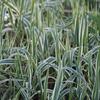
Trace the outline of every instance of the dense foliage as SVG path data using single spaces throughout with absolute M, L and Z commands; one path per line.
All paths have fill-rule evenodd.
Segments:
M 95 0 L 0 0 L 0 100 L 100 100 L 100 5 L 99 1 Z

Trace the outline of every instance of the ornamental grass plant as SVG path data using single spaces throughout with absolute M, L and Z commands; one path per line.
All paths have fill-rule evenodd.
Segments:
M 0 0 L 0 100 L 100 100 L 100 2 L 97 0 Z

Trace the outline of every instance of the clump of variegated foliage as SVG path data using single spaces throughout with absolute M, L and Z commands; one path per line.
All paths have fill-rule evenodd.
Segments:
M 100 5 L 99 1 L 95 0 L 0 0 L 0 100 L 100 100 Z

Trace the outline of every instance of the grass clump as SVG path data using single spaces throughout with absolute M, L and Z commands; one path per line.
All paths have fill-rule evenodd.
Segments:
M 78 0 L 19 0 L 1 0 L 0 3 L 0 100 L 59 100 L 99 100 L 100 98 L 100 66 L 100 22 L 99 24 L 100 18 L 100 7 L 99 1 L 95 0 L 88 1 Z

